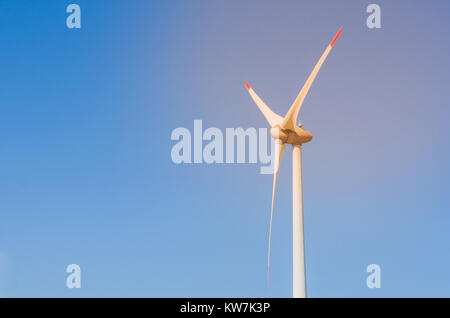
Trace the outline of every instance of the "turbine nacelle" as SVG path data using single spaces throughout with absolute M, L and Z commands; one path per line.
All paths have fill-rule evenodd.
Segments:
M 283 129 L 278 125 L 271 128 L 270 133 L 273 138 L 287 144 L 301 144 L 306 143 L 312 140 L 312 135 L 307 131 L 300 127 L 296 126 L 294 127 L 294 131 L 285 129 Z

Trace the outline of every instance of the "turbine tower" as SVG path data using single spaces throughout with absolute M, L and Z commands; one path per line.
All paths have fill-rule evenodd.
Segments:
M 268 259 L 268 281 L 270 278 L 270 258 L 271 238 L 273 215 L 274 201 L 280 162 L 285 149 L 285 144 L 291 144 L 293 148 L 293 169 L 292 173 L 293 179 L 293 285 L 293 298 L 306 298 L 305 249 L 304 240 L 303 207 L 302 182 L 302 163 L 301 144 L 311 141 L 312 137 L 310 133 L 303 129 L 301 124 L 297 125 L 297 119 L 299 111 L 308 92 L 316 76 L 325 60 L 342 31 L 342 27 L 328 46 L 316 65 L 284 118 L 273 112 L 261 99 L 250 86 L 246 81 L 245 84 L 252 98 L 268 122 L 271 127 L 270 134 L 275 140 L 275 155 L 270 223 L 269 236 Z

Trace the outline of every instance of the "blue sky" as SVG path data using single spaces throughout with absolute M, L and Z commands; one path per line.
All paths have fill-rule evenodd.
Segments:
M 272 241 L 271 288 L 267 289 L 267 242 L 272 176 L 259 174 L 259 164 L 174 164 L 171 159 L 171 131 L 179 126 L 193 130 L 193 120 L 202 119 L 204 127 L 267 127 L 264 119 L 249 97 L 243 82 L 248 81 L 271 108 L 284 115 L 322 52 L 340 27 L 344 30 L 316 80 L 300 112 L 302 122 L 315 139 L 304 147 L 303 161 L 306 255 L 308 295 L 314 297 L 415 297 L 450 296 L 449 212 L 449 114 L 448 2 L 377 1 L 381 7 L 382 29 L 366 28 L 366 6 L 371 2 L 357 1 L 227 1 L 73 1 L 81 6 L 83 28 L 76 30 L 65 27 L 67 1 L 4 1 L 0 2 L 0 70 L 0 297 L 291 297 L 292 270 L 291 149 L 287 147 L 279 178 Z M 82 289 L 67 289 L 65 267 L 74 262 L 82 269 Z M 382 287 L 376 290 L 365 287 L 367 265 L 374 263 L 381 265 Z

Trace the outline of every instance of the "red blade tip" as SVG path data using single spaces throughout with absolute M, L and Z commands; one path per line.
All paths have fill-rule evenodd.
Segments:
M 246 82 L 244 82 L 244 83 L 248 90 L 250 90 L 250 85 Z
M 333 47 L 333 46 L 340 35 L 342 31 L 342 28 L 341 28 L 336 35 L 330 44 L 331 47 Z

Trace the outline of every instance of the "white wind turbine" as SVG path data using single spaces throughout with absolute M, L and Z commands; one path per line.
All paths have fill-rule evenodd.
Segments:
M 302 298 L 306 297 L 306 285 L 305 264 L 304 241 L 303 210 L 302 181 L 302 165 L 301 144 L 311 141 L 312 137 L 310 133 L 303 129 L 301 124 L 297 125 L 296 123 L 299 111 L 306 96 L 317 74 L 336 41 L 342 31 L 342 27 L 326 49 L 314 68 L 288 112 L 284 118 L 275 113 L 267 106 L 247 83 L 245 84 L 252 98 L 271 126 L 270 134 L 275 140 L 275 155 L 272 200 L 270 223 L 268 255 L 268 280 L 270 273 L 270 250 L 274 200 L 278 174 L 281 159 L 285 149 L 285 144 L 292 144 L 293 148 L 293 170 L 292 174 L 293 178 L 293 298 Z

